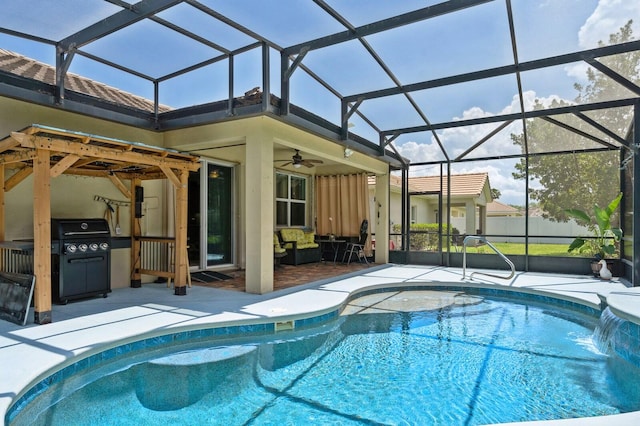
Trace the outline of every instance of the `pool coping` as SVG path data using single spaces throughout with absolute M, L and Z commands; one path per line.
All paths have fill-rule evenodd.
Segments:
M 619 317 L 640 324 L 640 293 L 640 289 L 629 288 L 621 281 L 604 282 L 594 277 L 523 273 L 506 282 L 493 279 L 462 280 L 461 269 L 389 264 L 375 267 L 329 280 L 324 280 L 299 287 L 295 290 L 275 292 L 268 295 L 238 296 L 239 303 L 234 310 L 223 312 L 190 310 L 188 306 L 198 307 L 196 301 L 184 305 L 180 299 L 165 298 L 173 306 L 153 304 L 132 304 L 125 308 L 80 316 L 49 325 L 24 328 L 17 327 L 7 333 L 0 334 L 0 360 L 3 366 L 21 364 L 7 371 L 5 366 L 0 376 L 0 412 L 4 421 L 8 409 L 31 388 L 55 373 L 77 362 L 119 346 L 165 335 L 203 329 L 213 329 L 283 323 L 290 321 L 313 321 L 341 310 L 349 300 L 361 293 L 389 287 L 430 287 L 498 289 L 563 300 L 599 310 L 603 299 Z M 640 412 L 601 417 L 548 421 L 543 424 L 569 424 L 573 420 L 579 420 L 583 424 L 611 424 L 619 418 L 624 424 L 632 419 L 640 421 Z M 192 288 L 192 292 L 220 296 L 220 292 L 207 292 Z

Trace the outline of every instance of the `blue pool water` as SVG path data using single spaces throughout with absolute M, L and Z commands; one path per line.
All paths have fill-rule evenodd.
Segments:
M 53 386 L 16 417 L 14 424 L 79 425 L 113 424 L 124 425 L 159 425 L 210 424 L 233 425 L 333 424 L 346 425 L 474 425 L 508 422 L 593 416 L 640 410 L 640 369 L 616 357 L 603 355 L 593 346 L 591 337 L 598 318 L 580 312 L 451 291 L 395 291 L 373 294 L 351 302 L 342 317 L 318 327 L 225 341 L 213 340 L 149 352 L 153 359 L 136 358 L 125 364 L 120 361 L 93 370 L 88 378 L 75 378 Z M 37 413 L 44 406 L 59 399 L 55 404 Z

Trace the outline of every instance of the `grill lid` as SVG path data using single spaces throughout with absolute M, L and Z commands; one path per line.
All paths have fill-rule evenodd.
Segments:
M 100 236 L 110 236 L 110 230 L 108 221 L 102 218 L 95 218 L 89 219 L 85 218 L 73 219 L 66 219 L 52 219 L 51 222 L 52 229 L 51 235 L 53 240 L 62 240 L 70 238 Z

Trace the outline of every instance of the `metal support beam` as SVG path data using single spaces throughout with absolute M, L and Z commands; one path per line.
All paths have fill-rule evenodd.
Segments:
M 361 97 L 367 99 L 371 99 L 434 88 L 506 75 L 521 72 L 536 70 L 581 61 L 589 57 L 596 57 L 613 55 L 640 50 L 640 40 L 609 46 L 607 46 L 536 60 L 522 62 L 517 65 L 514 64 L 437 79 L 405 85 L 400 87 L 394 87 L 345 96 L 345 101 L 352 102 Z
M 351 105 L 344 103 L 341 113 L 342 117 L 342 121 L 341 126 L 342 127 L 341 134 L 343 135 L 343 139 L 346 140 L 348 137 L 349 119 L 358 109 L 358 108 L 363 101 L 363 99 L 359 99 L 355 104 Z
M 633 135 L 632 146 L 634 147 L 633 166 L 633 179 L 632 183 L 633 193 L 633 198 L 632 251 L 632 286 L 640 286 L 640 172 L 640 100 L 637 100 L 634 106 L 633 129 Z
M 569 131 L 587 139 L 591 140 L 597 143 L 608 147 L 614 149 L 618 149 L 619 147 L 603 140 L 587 133 L 581 130 L 550 117 L 541 117 L 541 119 Z
M 472 119 L 437 123 L 430 125 L 425 125 L 403 128 L 388 129 L 381 131 L 381 134 L 388 135 L 399 133 L 414 133 L 445 129 L 498 122 L 521 119 L 524 115 L 524 118 L 532 118 L 566 114 L 574 114 L 581 111 L 588 111 L 629 106 L 633 106 L 637 98 L 624 99 L 586 104 L 574 105 L 538 110 L 526 111 L 523 113 L 514 113 L 483 117 Z
M 288 81 L 295 70 L 299 66 L 309 50 L 308 48 L 303 48 L 288 68 L 284 73 L 284 77 L 282 77 Z
M 154 126 L 157 130 L 159 127 L 159 102 L 160 104 L 159 97 L 159 83 L 160 82 L 154 81 L 153 85 L 154 89 L 154 111 L 153 113 L 155 126 Z
M 462 159 L 467 155 L 478 147 L 483 144 L 494 136 L 513 122 L 513 120 L 507 121 L 503 123 L 484 137 L 479 141 L 464 152 L 457 157 L 454 161 L 457 161 Z
M 55 95 L 56 99 L 56 103 L 62 104 L 65 94 L 65 84 L 64 84 L 66 75 L 69 68 L 72 60 L 75 54 L 75 48 L 73 47 L 68 51 L 63 50 L 58 45 L 57 49 L 56 62 L 56 91 Z
M 401 226 L 402 250 L 409 253 L 410 249 L 410 199 L 409 197 L 408 166 L 402 168 L 401 178 L 402 184 L 401 186 L 402 190 L 401 195 L 402 207 L 401 216 L 402 214 Z
M 389 145 L 396 139 L 400 136 L 400 133 L 395 133 L 397 134 L 392 135 L 391 134 L 389 138 L 386 138 L 381 136 L 380 141 L 380 145 L 382 148 L 386 148 Z
M 265 112 L 269 110 L 271 100 L 270 77 L 270 50 L 269 46 L 265 41 L 262 44 L 262 111 Z
M 313 41 L 289 47 L 285 49 L 285 53 L 289 55 L 296 54 L 304 47 L 308 47 L 313 50 L 349 41 L 395 28 L 429 19 L 493 1 L 495 0 L 451 0 L 403 14 L 355 28 L 355 30 L 348 30 L 317 39 Z
M 585 58 L 584 60 L 590 65 L 610 78 L 619 84 L 630 90 L 636 94 L 636 95 L 640 95 L 640 87 L 625 77 L 593 58 Z
M 234 70 L 234 55 L 229 55 L 228 60 L 228 93 L 227 116 L 234 116 L 234 75 L 235 77 Z
M 290 82 L 289 78 L 285 78 L 286 73 L 289 69 L 289 63 L 290 61 L 289 56 L 282 52 L 281 53 L 281 93 L 280 110 L 280 114 L 284 116 L 289 115 L 290 111 Z
M 74 45 L 79 48 L 89 43 L 146 18 L 182 2 L 182 0 L 143 0 L 133 5 L 128 9 L 124 9 L 81 30 L 61 40 L 59 44 L 63 50 L 68 51 Z
M 578 111 L 574 115 L 589 124 L 594 127 L 601 132 L 605 134 L 619 143 L 624 146 L 628 146 L 628 141 L 618 135 L 609 129 L 594 120 L 590 117 Z

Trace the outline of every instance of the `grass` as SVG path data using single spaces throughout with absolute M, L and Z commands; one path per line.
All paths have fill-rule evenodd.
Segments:
M 529 244 L 529 249 L 528 254 L 531 255 L 554 256 L 578 257 L 582 256 L 578 253 L 568 253 L 568 244 Z M 525 253 L 525 243 L 492 243 L 498 250 L 505 254 L 524 255 Z M 482 246 L 477 249 L 483 249 L 488 253 L 492 252 L 491 248 Z
M 578 253 L 571 253 L 567 252 L 568 244 L 529 244 L 529 255 L 551 256 L 572 257 L 589 257 Z M 498 250 L 504 254 L 519 255 L 525 255 L 525 243 L 505 243 L 491 242 Z M 489 246 L 481 245 L 476 247 L 472 246 L 467 246 L 467 253 L 484 253 L 489 254 L 494 252 Z

